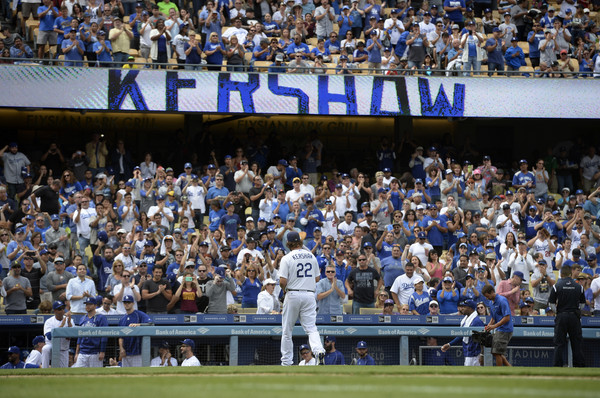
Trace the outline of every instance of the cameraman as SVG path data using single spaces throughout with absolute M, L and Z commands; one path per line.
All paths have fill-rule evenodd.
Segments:
M 441 348 L 442 352 L 446 352 L 453 344 L 456 344 L 462 340 L 463 351 L 465 359 L 464 366 L 481 366 L 480 356 L 481 354 L 481 348 L 479 343 L 475 341 L 473 337 L 457 337 L 448 343 L 444 344 Z M 461 327 L 485 327 L 475 310 L 477 304 L 472 300 L 464 300 L 458 303 L 458 312 L 465 316 L 461 321 Z
M 562 367 L 564 363 L 564 353 L 566 352 L 567 334 L 571 343 L 574 367 L 585 367 L 582 346 L 582 330 L 580 318 L 581 317 L 580 304 L 585 304 L 584 288 L 571 278 L 571 267 L 564 264 L 560 271 L 560 278 L 550 292 L 549 303 L 556 304 L 556 312 L 554 336 L 555 351 L 554 354 L 554 366 L 558 367 Z
M 501 295 L 497 295 L 492 285 L 485 285 L 482 289 L 482 293 L 490 302 L 490 306 L 491 318 L 489 323 L 485 327 L 485 331 L 497 329 L 493 337 L 492 352 L 497 366 L 511 366 L 505 356 L 508 344 L 513 334 L 513 322 L 510 307 L 507 299 Z

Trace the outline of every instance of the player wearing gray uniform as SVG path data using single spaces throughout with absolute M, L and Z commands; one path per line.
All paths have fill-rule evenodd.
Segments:
M 316 325 L 317 308 L 315 294 L 316 284 L 319 279 L 319 267 L 315 256 L 309 251 L 303 248 L 302 241 L 297 231 L 291 231 L 287 237 L 287 244 L 290 252 L 283 257 L 280 264 L 280 285 L 282 289 L 287 289 L 282 312 L 282 329 L 281 350 L 282 356 L 281 360 L 282 366 L 291 366 L 293 362 L 293 347 L 292 334 L 295 323 L 300 317 L 300 322 L 307 335 L 314 356 L 319 359 L 318 364 L 322 364 L 325 352 Z

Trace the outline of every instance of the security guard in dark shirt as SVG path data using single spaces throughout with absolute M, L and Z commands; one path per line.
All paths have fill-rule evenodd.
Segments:
M 585 299 L 583 287 L 575 282 L 571 277 L 571 266 L 562 266 L 560 273 L 561 277 L 551 290 L 549 300 L 550 303 L 556 304 L 556 311 L 554 337 L 555 350 L 554 353 L 554 366 L 562 367 L 565 361 L 564 355 L 566 351 L 567 336 L 568 334 L 571 344 L 574 367 L 584 367 L 584 359 L 582 347 L 582 334 L 580 304 L 585 304 Z

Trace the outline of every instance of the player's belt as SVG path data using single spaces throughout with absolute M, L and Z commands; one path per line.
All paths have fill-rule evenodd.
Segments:
M 315 292 L 311 290 L 301 289 L 287 289 L 287 291 L 293 291 L 306 292 L 315 293 Z

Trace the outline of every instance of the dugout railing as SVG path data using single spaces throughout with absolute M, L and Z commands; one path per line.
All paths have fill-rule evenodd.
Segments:
M 152 349 L 164 340 L 171 342 L 173 347 L 186 337 L 194 340 L 198 351 L 212 350 L 221 354 L 221 359 L 227 360 L 214 363 L 209 359 L 205 364 L 219 364 L 232 366 L 258 364 L 277 364 L 279 359 L 277 348 L 282 326 L 274 325 L 263 326 L 242 324 L 230 325 L 213 325 L 197 324 L 193 325 L 87 328 L 63 328 L 54 330 L 52 339 L 91 337 L 115 339 L 121 337 L 142 337 L 142 364 L 149 367 L 152 355 Z M 434 337 L 445 342 L 457 336 L 469 336 L 472 330 L 481 330 L 481 328 L 461 328 L 457 326 L 438 326 L 432 325 L 414 326 L 392 325 L 318 325 L 321 335 L 337 336 L 337 348 L 345 354 L 348 365 L 355 356 L 353 348 L 359 340 L 364 340 L 368 342 L 371 352 L 378 364 L 393 365 L 409 365 L 419 347 L 426 346 L 428 337 Z M 552 345 L 553 327 L 515 327 L 513 338 L 510 345 L 512 350 L 529 350 L 543 347 L 547 350 Z M 600 328 L 584 328 L 583 333 L 588 361 L 585 365 L 598 367 L 600 338 Z M 547 354 L 542 358 L 537 358 L 534 363 L 519 361 L 519 365 L 538 366 L 552 366 L 552 356 Z M 295 326 L 294 331 L 294 342 L 296 347 L 307 339 L 301 326 Z M 485 365 L 492 365 L 491 355 L 486 348 L 484 357 Z M 568 358 L 572 367 L 572 356 L 569 347 Z M 58 363 L 58 358 L 53 358 L 54 363 Z M 59 344 L 55 339 L 52 344 Z M 60 355 L 57 351 L 52 355 Z

